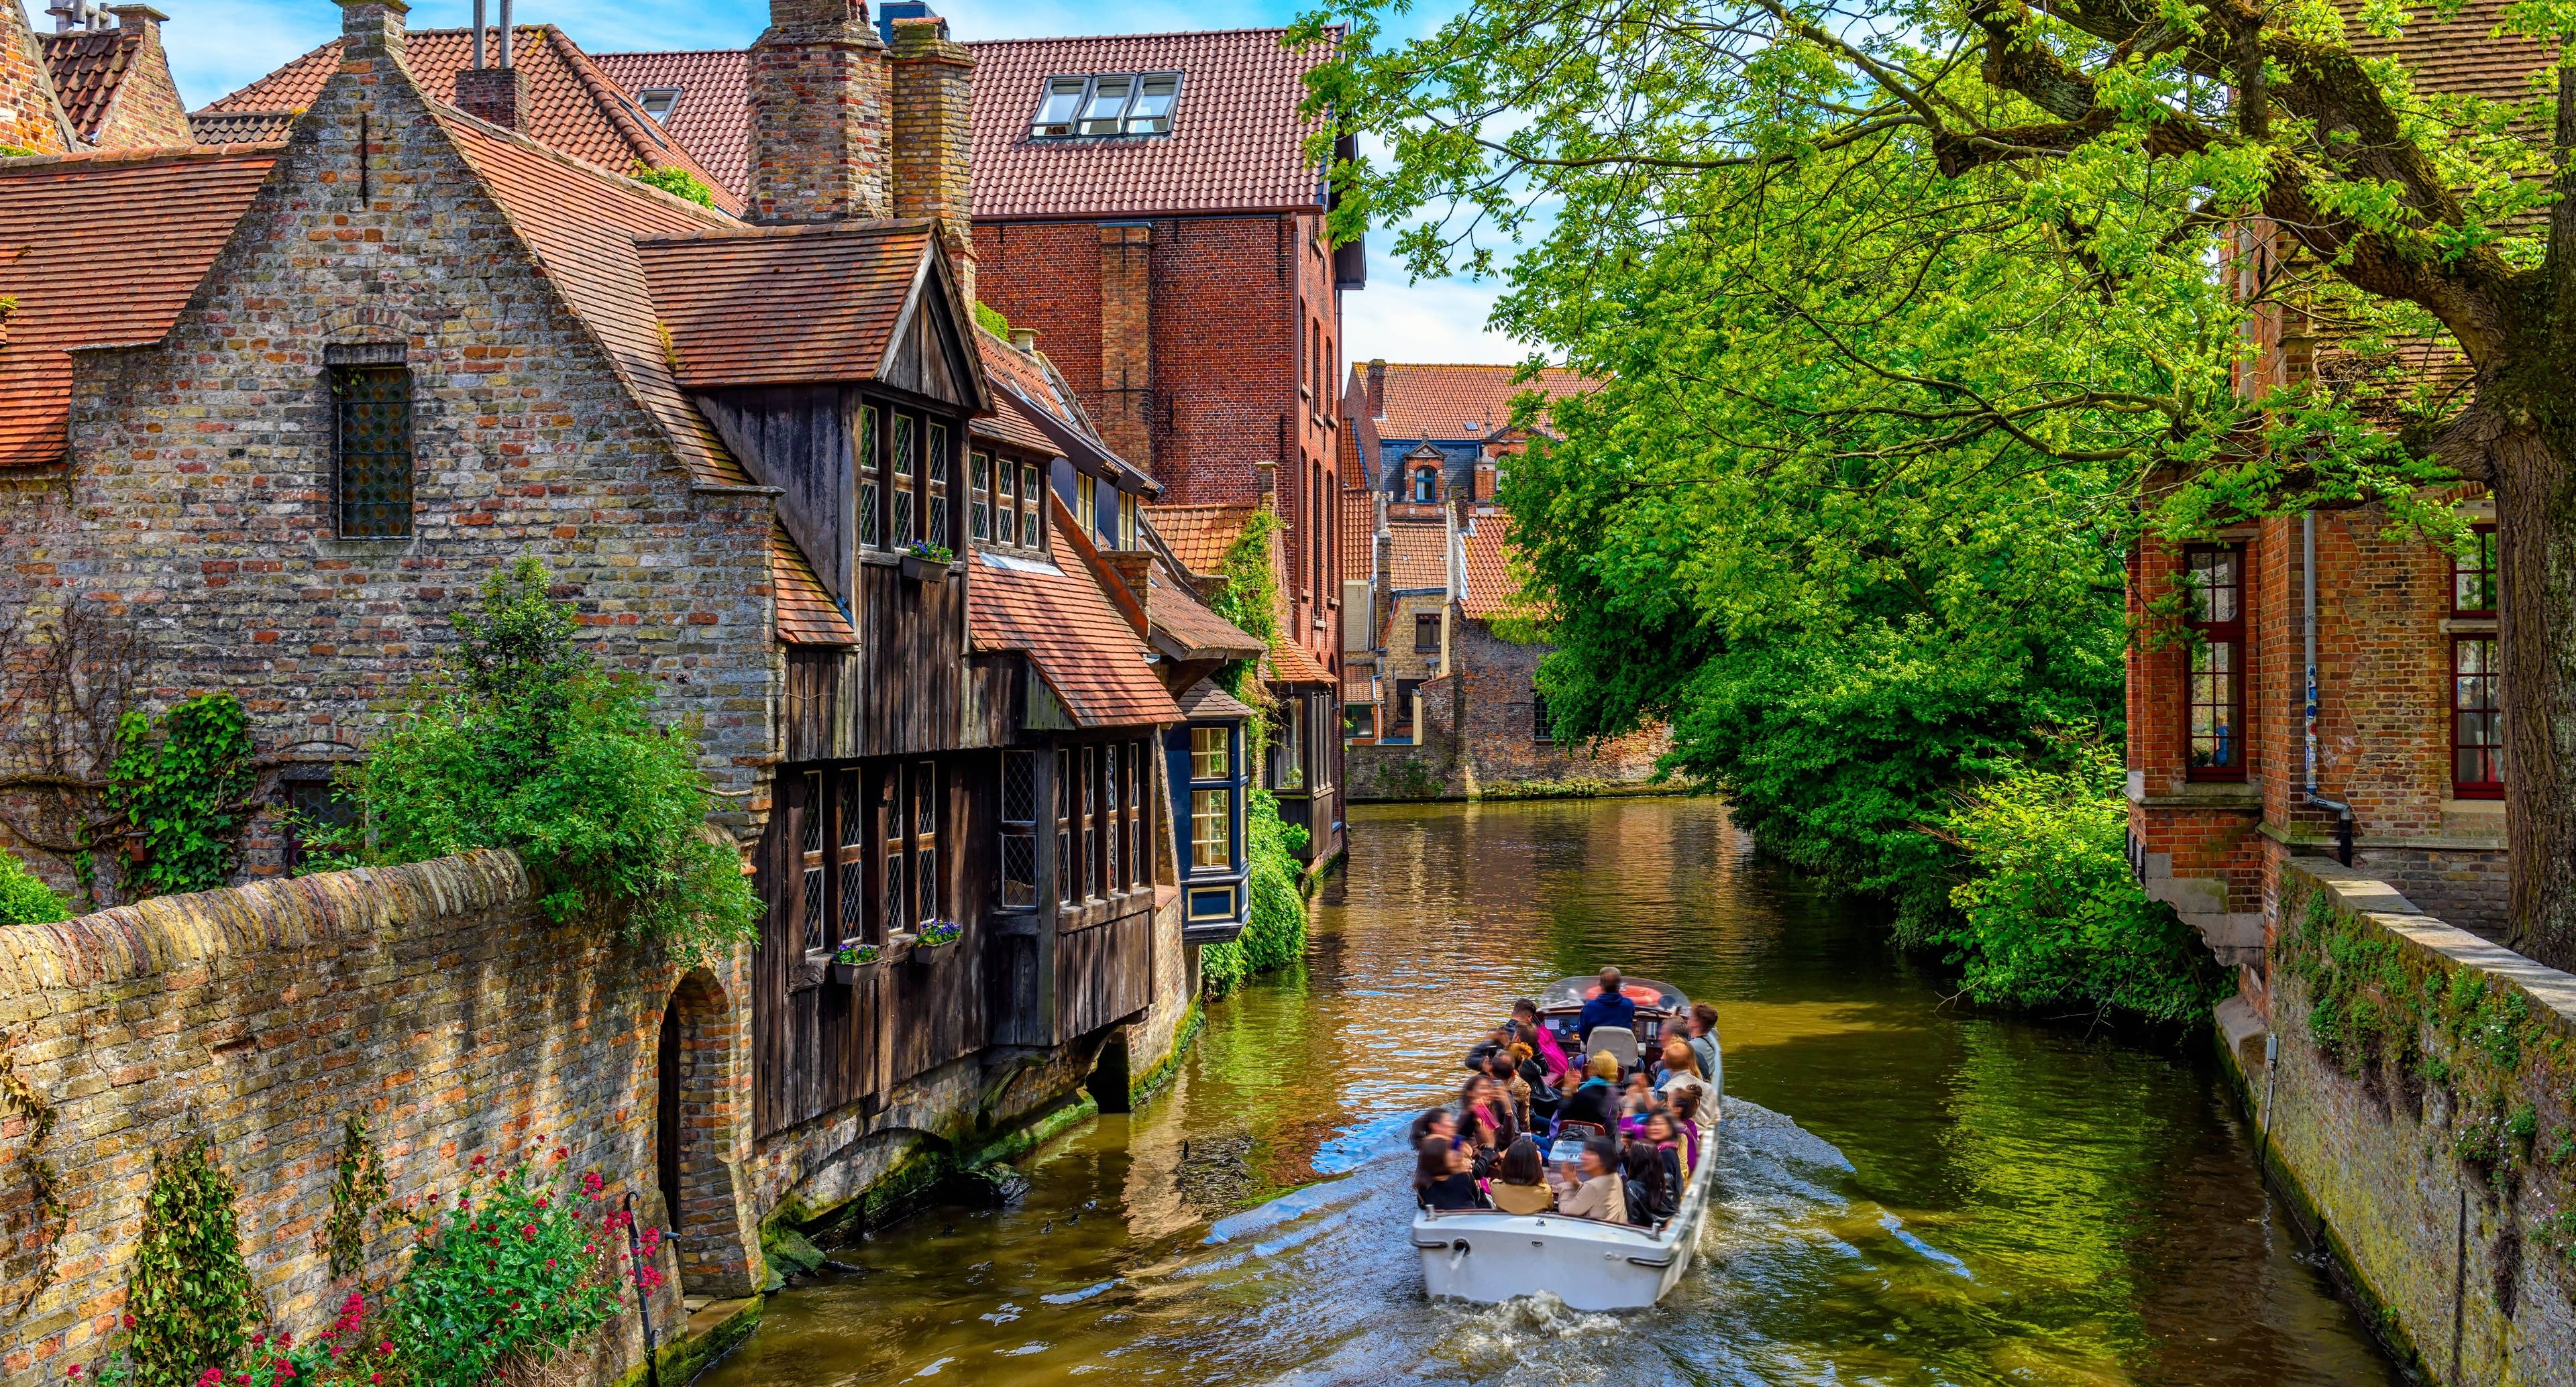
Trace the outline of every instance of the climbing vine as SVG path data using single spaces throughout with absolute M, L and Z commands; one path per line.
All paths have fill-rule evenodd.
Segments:
M 2546 1179 L 2563 1193 L 2576 1166 L 2576 1114 L 2568 1110 L 2576 1051 L 2540 1017 L 2529 995 L 2500 978 L 2454 964 L 2336 908 L 2327 892 L 2284 892 L 2283 919 L 2296 922 L 2282 940 L 2281 961 L 2307 994 L 2306 1036 L 2322 1056 L 2384 1106 L 2405 1109 L 2434 1129 L 2449 1156 L 2494 1196 L 2510 1201 L 2525 1178 Z M 2561 1253 L 2563 1268 L 2576 1273 L 2576 1211 L 2551 1211 L 2532 1232 Z
M 1225 582 L 1209 603 L 1216 614 L 1257 639 L 1266 649 L 1280 642 L 1277 583 L 1272 557 L 1272 537 L 1282 526 L 1277 514 L 1266 506 L 1254 510 L 1243 529 L 1221 555 L 1217 570 Z M 1231 663 L 1217 674 L 1218 683 L 1251 707 L 1255 714 L 1245 728 L 1246 756 L 1255 765 L 1268 742 L 1270 699 L 1257 676 L 1255 660 Z
M 228 1363 L 262 1314 L 239 1248 L 233 1184 L 218 1165 L 210 1142 L 201 1136 L 156 1156 L 126 1306 L 131 1328 L 131 1387 L 193 1387 L 204 1366 Z
M 20 1245 L 34 1245 L 37 1255 L 26 1293 L 16 1305 L 21 1314 L 50 1282 L 58 1262 L 60 1240 L 68 1222 L 68 1209 L 58 1192 L 59 1175 L 54 1165 L 40 1154 L 57 1121 L 57 1113 L 16 1070 L 12 1053 L 18 1037 L 13 1034 L 0 1041 L 0 1112 L 25 1121 L 25 1141 L 18 1160 L 30 1187 L 31 1237 Z
M 243 708 L 231 694 L 217 693 L 193 697 L 169 711 L 157 727 L 140 712 L 126 712 L 118 721 L 107 795 L 109 805 L 139 834 L 146 859 L 137 876 L 144 894 L 169 894 L 220 888 L 227 882 L 236 858 L 235 835 L 255 786 L 254 747 Z
M 369 1137 L 363 1118 L 353 1113 L 344 1119 L 343 1138 L 332 1195 L 332 1208 L 320 1238 L 329 1255 L 333 1278 L 352 1276 L 363 1267 L 367 1221 L 389 1201 L 390 1190 L 380 1153 Z

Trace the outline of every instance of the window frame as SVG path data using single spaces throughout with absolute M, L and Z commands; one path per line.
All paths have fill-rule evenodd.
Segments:
M 348 540 L 405 542 L 417 534 L 418 464 L 414 424 L 417 410 L 413 377 L 406 362 L 394 352 L 353 352 L 348 360 L 329 361 L 324 370 L 331 411 L 331 516 L 333 537 Z M 399 434 L 399 448 L 368 452 L 369 459 L 400 458 L 399 499 L 365 503 L 356 499 L 356 487 L 367 484 L 353 476 L 353 413 L 369 404 L 386 404 L 394 421 L 387 430 Z M 383 379 L 395 385 L 390 399 L 356 399 L 356 385 L 363 379 Z M 379 517 L 362 526 L 352 518 L 362 508 L 381 511 Z M 391 483 L 396 468 L 389 462 L 382 462 L 383 482 Z
M 853 444 L 855 460 L 854 471 L 859 480 L 855 503 L 858 531 L 857 548 L 886 549 L 886 520 L 883 436 L 883 411 L 873 403 L 862 403 L 859 408 L 856 439 Z
M 2456 633 L 2449 642 L 2449 693 L 2450 725 L 2449 770 L 2452 798 L 2463 800 L 2499 800 L 2505 797 L 2502 685 L 2499 638 L 2495 632 Z M 2492 777 L 2483 781 L 2462 778 L 2462 751 L 2474 746 L 2484 754 Z M 2485 715 L 2492 730 L 2492 738 L 2473 743 L 2464 741 L 2464 724 L 2468 715 Z M 2478 708 L 2464 707 L 2463 683 L 2470 678 L 2485 681 L 2486 702 Z M 2462 649 L 2469 645 L 2485 646 L 2484 667 L 2475 673 L 2463 673 Z
M 1416 708 L 1421 680 L 1400 678 L 1395 681 L 1393 697 L 1397 716 L 1382 735 L 1381 740 L 1391 741 L 1409 746 L 1418 742 Z M 1401 735 L 1396 734 L 1400 727 Z
M 1533 686 L 1531 693 L 1532 719 L 1532 739 L 1534 743 L 1552 745 L 1557 741 L 1551 713 L 1544 692 Z
M 994 513 L 994 455 L 988 450 L 970 450 L 968 470 L 969 523 L 969 539 L 976 543 L 992 543 Z
M 635 94 L 637 107 L 658 123 L 666 124 L 685 94 L 685 88 L 674 86 L 640 88 Z
M 1024 461 L 1019 464 L 1021 480 L 1020 513 L 1020 547 L 1039 553 L 1046 553 L 1048 528 L 1045 522 L 1046 485 L 1040 467 L 1034 463 Z
M 888 526 L 887 549 L 904 553 L 920 537 L 918 492 L 921 471 L 919 449 L 923 431 L 919 417 L 907 411 L 889 411 L 888 446 Z
M 1164 69 L 1080 74 L 1058 73 L 1041 78 L 1038 106 L 1032 111 L 1024 137 L 1030 141 L 1141 139 L 1170 136 L 1188 84 L 1185 71 Z M 1106 83 L 1125 83 L 1125 91 L 1115 97 L 1116 109 L 1093 110 L 1103 99 L 1102 86 Z M 1167 82 L 1170 90 L 1150 98 L 1161 102 L 1159 110 L 1148 110 L 1148 87 Z M 1058 96 L 1069 97 L 1069 104 L 1049 120 L 1051 102 Z
M 997 835 L 1000 841 L 996 867 L 998 877 L 996 898 L 1002 910 L 1034 910 L 1040 906 L 1036 851 L 1037 816 L 1040 800 L 1038 785 L 1038 752 L 1027 750 L 1004 750 L 1000 760 L 1001 780 L 997 795 Z M 1011 785 L 1015 767 L 1022 774 L 1026 801 L 1014 806 Z M 1014 843 L 1019 843 L 1026 880 L 1013 879 Z M 1015 817 L 1014 809 L 1026 811 Z
M 1442 620 L 1441 614 L 1418 612 L 1414 614 L 1414 638 L 1412 654 L 1437 654 L 1441 647 L 1440 640 Z M 1428 632 L 1428 644 L 1424 643 Z
M 2500 580 L 2495 522 L 2480 522 L 2469 526 L 2482 565 L 2473 564 L 2464 556 L 2452 551 L 2451 614 L 2456 617 L 2479 619 L 2495 619 Z M 2483 577 L 2485 605 L 2481 607 L 2463 606 L 2461 601 L 2464 585 Z
M 2186 652 L 2183 688 L 2183 747 L 2186 778 L 2193 781 L 2242 782 L 2247 778 L 2248 747 L 2246 705 L 2248 651 L 2244 620 L 2247 592 L 2247 546 L 2238 542 L 2186 546 L 2183 551 L 2180 582 L 2198 594 L 2185 624 L 2193 637 Z M 2194 716 L 2203 707 L 2225 709 L 2230 736 L 2220 740 L 2232 750 L 2232 759 L 2224 765 L 2196 765 Z M 2194 578 L 2198 556 L 2225 556 L 2231 565 L 2229 616 L 2218 618 L 2208 614 L 2206 591 Z M 2200 696 L 2204 656 L 2224 648 L 2228 668 L 2214 673 L 2225 685 L 2225 703 L 2203 701 Z
M 951 429 L 947 420 L 926 415 L 921 432 L 923 451 L 921 471 L 923 496 L 921 508 L 923 538 L 928 544 L 955 552 L 954 508 L 951 504 L 956 470 Z
M 1188 778 L 1185 788 L 1189 834 L 1183 866 L 1188 877 L 1232 875 L 1243 866 L 1242 813 L 1245 780 L 1241 725 L 1228 720 L 1187 723 L 1187 754 Z M 1223 864 L 1203 861 L 1203 847 L 1208 841 L 1200 831 L 1209 803 L 1217 806 L 1225 828 Z M 1216 743 L 1216 774 L 1208 774 L 1206 738 L 1212 734 Z

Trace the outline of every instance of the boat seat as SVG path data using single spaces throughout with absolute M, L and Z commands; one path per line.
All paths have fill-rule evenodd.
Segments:
M 1640 1052 L 1636 1036 L 1629 1027 L 1598 1026 L 1591 1031 L 1584 1047 L 1587 1053 L 1609 1052 L 1619 1061 L 1623 1074 L 1634 1071 L 1640 1063 Z

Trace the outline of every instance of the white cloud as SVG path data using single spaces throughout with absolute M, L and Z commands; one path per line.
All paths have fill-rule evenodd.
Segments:
M 1398 275 L 1383 275 L 1386 265 L 1372 265 L 1373 278 L 1367 289 L 1345 294 L 1342 298 L 1346 364 L 1378 358 L 1404 362 L 1517 363 L 1527 358 L 1531 348 L 1485 325 L 1500 291 L 1498 286 L 1446 279 L 1406 284 Z

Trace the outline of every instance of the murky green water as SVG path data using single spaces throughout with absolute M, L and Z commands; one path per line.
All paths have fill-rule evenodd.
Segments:
M 1177 1084 L 1141 1116 L 1103 1120 L 1039 1154 L 1026 1202 L 1005 1211 L 928 1214 L 836 1254 L 860 1268 L 775 1296 L 754 1339 L 701 1381 L 713 1387 L 896 1382 L 1348 1383 L 2185 1384 L 2204 1387 L 2398 1382 L 2257 1184 L 2248 1143 L 2213 1064 L 1946 1008 L 1936 984 L 1884 950 L 1869 925 L 1754 862 L 1712 801 L 1651 800 L 1369 810 L 1354 815 L 1350 867 L 1323 909 L 1306 970 L 1219 1005 Z M 1406 1162 L 1395 1149 L 1407 1116 L 1453 1089 L 1464 1039 L 1548 980 L 1608 963 L 1672 982 L 1721 1006 L 1730 1098 L 1720 1212 L 1685 1283 L 1655 1311 L 1613 1318 L 1530 1304 L 1483 1309 L 1426 1302 L 1407 1238 Z

